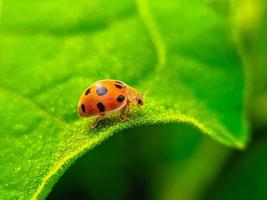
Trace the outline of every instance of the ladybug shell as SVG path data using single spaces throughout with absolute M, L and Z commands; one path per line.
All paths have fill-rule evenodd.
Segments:
M 108 113 L 106 112 L 116 111 L 120 109 L 125 106 L 127 102 L 126 89 L 126 84 L 120 81 L 114 80 L 103 80 L 96 82 L 91 85 L 87 89 L 82 95 L 79 102 L 78 107 L 78 111 L 80 116 L 88 117 Z

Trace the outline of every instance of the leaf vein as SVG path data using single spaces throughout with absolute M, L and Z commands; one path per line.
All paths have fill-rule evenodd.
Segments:
M 159 72 L 162 69 L 166 62 L 166 57 L 167 51 L 166 46 L 158 29 L 154 19 L 153 18 L 149 11 L 149 9 L 148 0 L 136 0 L 136 2 L 138 14 L 139 17 L 144 24 L 145 27 L 151 39 L 153 44 L 156 51 L 157 57 L 157 63 L 155 67 L 155 72 Z

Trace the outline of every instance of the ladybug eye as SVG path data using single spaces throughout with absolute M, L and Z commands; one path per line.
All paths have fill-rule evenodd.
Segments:
M 143 102 L 141 98 L 137 98 L 139 99 L 137 101 L 139 105 L 143 105 Z

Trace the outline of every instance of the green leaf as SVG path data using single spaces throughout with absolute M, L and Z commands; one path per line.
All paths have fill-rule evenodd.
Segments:
M 244 79 L 242 66 L 227 29 L 227 19 L 203 1 L 195 0 L 189 3 L 185 0 L 164 2 L 160 1 L 96 1 L 83 2 L 71 1 L 23 1 L 12 0 L 2 2 L 2 8 L 0 44 L 0 103 L 1 135 L 0 192 L 2 199 L 31 198 L 44 198 L 61 175 L 77 158 L 115 133 L 126 128 L 152 124 L 185 122 L 197 128 L 203 133 L 228 146 L 244 148 L 248 140 L 248 136 L 243 107 Z M 79 119 L 76 112 L 77 103 L 81 93 L 89 84 L 97 80 L 108 78 L 119 79 L 143 92 L 147 91 L 145 98 L 145 109 L 131 109 L 130 120 L 123 123 L 113 116 L 106 118 L 96 130 L 89 130 L 89 123 L 94 119 Z

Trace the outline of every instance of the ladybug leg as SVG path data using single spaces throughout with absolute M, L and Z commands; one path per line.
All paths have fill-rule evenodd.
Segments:
M 128 120 L 128 117 L 127 116 L 129 112 L 129 103 L 128 103 L 125 105 L 126 106 L 121 109 L 120 120 L 123 121 L 124 121 Z
M 101 119 L 104 117 L 104 114 L 100 115 L 99 115 L 93 123 L 92 122 L 91 129 L 97 128 L 96 127 Z

